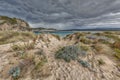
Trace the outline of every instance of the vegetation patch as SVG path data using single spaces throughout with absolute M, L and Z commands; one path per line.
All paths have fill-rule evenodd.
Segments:
M 36 53 L 35 51 L 35 54 L 40 55 L 44 55 L 44 53 L 43 49 L 39 49 Z
M 32 42 L 30 43 L 31 42 L 27 42 L 23 44 L 13 44 L 11 47 L 13 51 L 23 51 L 27 50 L 34 49 L 35 45 L 36 44 Z
M 32 40 L 37 36 L 33 33 L 31 32 L 26 32 L 18 31 L 20 32 L 14 31 L 0 31 L 0 45 L 10 43 L 21 41 L 25 41 Z
M 116 51 L 115 56 L 117 59 L 120 59 L 120 49 L 115 49 L 115 53 Z
M 102 45 L 98 44 L 96 44 L 92 46 L 97 52 L 99 52 L 103 49 Z
M 80 51 L 81 51 L 79 47 L 74 45 L 70 45 L 72 46 L 67 46 L 62 48 L 56 52 L 55 57 L 57 59 L 63 59 L 67 62 L 70 62 L 72 60 L 77 60 L 78 56 L 80 55 Z
M 88 67 L 86 68 L 90 67 L 90 64 L 86 61 L 80 60 L 78 62 L 84 67 Z
M 89 49 L 89 47 L 84 45 L 82 45 L 80 46 L 81 50 L 86 51 L 90 50 Z
M 117 41 L 120 41 L 119 37 L 116 36 L 112 34 L 105 34 L 106 37 L 111 38 Z
M 99 59 L 98 62 L 99 65 L 104 65 L 106 63 L 102 60 L 104 59 Z
M 10 18 L 6 16 L 0 16 L 0 19 L 4 20 L 11 24 L 16 24 L 17 23 L 17 19 L 15 18 Z
M 18 67 L 12 67 L 9 71 L 9 75 L 11 75 L 14 80 L 19 78 L 21 70 L 20 67 L 16 66 Z
M 82 37 L 81 39 L 80 37 L 80 42 L 84 43 L 85 44 L 90 44 L 91 42 L 92 41 L 86 38 Z
M 45 57 L 42 59 L 36 64 L 34 69 L 37 70 L 41 68 L 47 61 L 46 57 Z

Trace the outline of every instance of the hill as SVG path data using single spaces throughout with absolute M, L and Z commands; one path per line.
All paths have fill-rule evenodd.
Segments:
M 12 29 L 17 30 L 29 30 L 30 27 L 28 23 L 21 19 L 16 18 L 12 18 L 5 16 L 0 16 L 0 30 L 14 30 Z

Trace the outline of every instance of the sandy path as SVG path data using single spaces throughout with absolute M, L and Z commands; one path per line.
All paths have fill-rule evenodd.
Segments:
M 47 78 L 44 80 L 119 80 L 119 77 L 115 76 L 117 75 L 114 75 L 109 71 L 108 70 L 107 68 L 105 72 L 104 68 L 103 70 L 104 67 L 101 67 L 96 64 L 96 60 L 97 62 L 96 58 L 93 57 L 95 56 L 94 53 L 92 55 L 88 55 L 87 58 L 89 59 L 87 59 L 88 61 L 91 60 L 91 64 L 93 67 L 92 69 L 94 70 L 92 71 L 87 68 L 84 67 L 79 64 L 77 63 L 79 62 L 73 62 L 73 61 L 69 63 L 67 63 L 61 60 L 60 61 L 55 59 L 54 58 L 54 52 L 52 52 L 58 49 L 58 47 L 63 46 L 67 46 L 65 45 L 71 44 L 69 42 L 61 41 L 57 44 L 53 43 L 50 45 L 53 45 L 45 48 L 43 49 L 46 50 L 46 53 L 48 60 L 49 65 L 52 66 L 52 71 L 51 69 L 52 76 L 49 77 L 49 79 Z M 114 69 L 112 68 L 111 67 L 112 64 L 107 66 L 105 67 L 108 67 L 110 70 L 111 69 L 112 69 L 111 72 Z M 109 60 L 106 56 L 102 56 L 104 60 L 105 58 L 106 62 L 108 60 L 109 62 Z M 95 69 L 96 72 L 94 72 Z M 110 68 L 109 67 L 108 66 L 110 66 Z

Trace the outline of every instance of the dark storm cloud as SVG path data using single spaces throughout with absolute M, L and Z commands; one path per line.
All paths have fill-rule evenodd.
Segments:
M 101 27 L 108 26 L 106 27 L 110 26 L 112 27 L 119 26 L 120 16 L 119 11 L 120 13 L 120 0 L 0 0 L 0 14 L 3 15 L 7 15 L 13 17 L 18 17 L 28 21 L 33 27 L 50 27 L 63 29 L 76 28 L 93 28 L 97 26 L 103 26 Z

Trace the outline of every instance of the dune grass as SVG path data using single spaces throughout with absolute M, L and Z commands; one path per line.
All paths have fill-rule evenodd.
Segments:
M 32 43 L 28 42 L 27 43 L 21 44 L 14 44 L 11 46 L 12 50 L 17 51 L 23 50 L 21 51 L 27 50 L 34 49 L 35 45 L 35 43 L 31 42 Z
M 26 41 L 34 39 L 36 36 L 34 33 L 26 31 L 27 32 L 18 31 L 20 32 L 16 31 L 0 31 L 0 45 L 10 43 L 21 41 Z
M 116 48 L 115 50 L 116 54 L 115 52 L 115 57 L 118 59 L 120 59 L 120 49 L 118 49 Z

